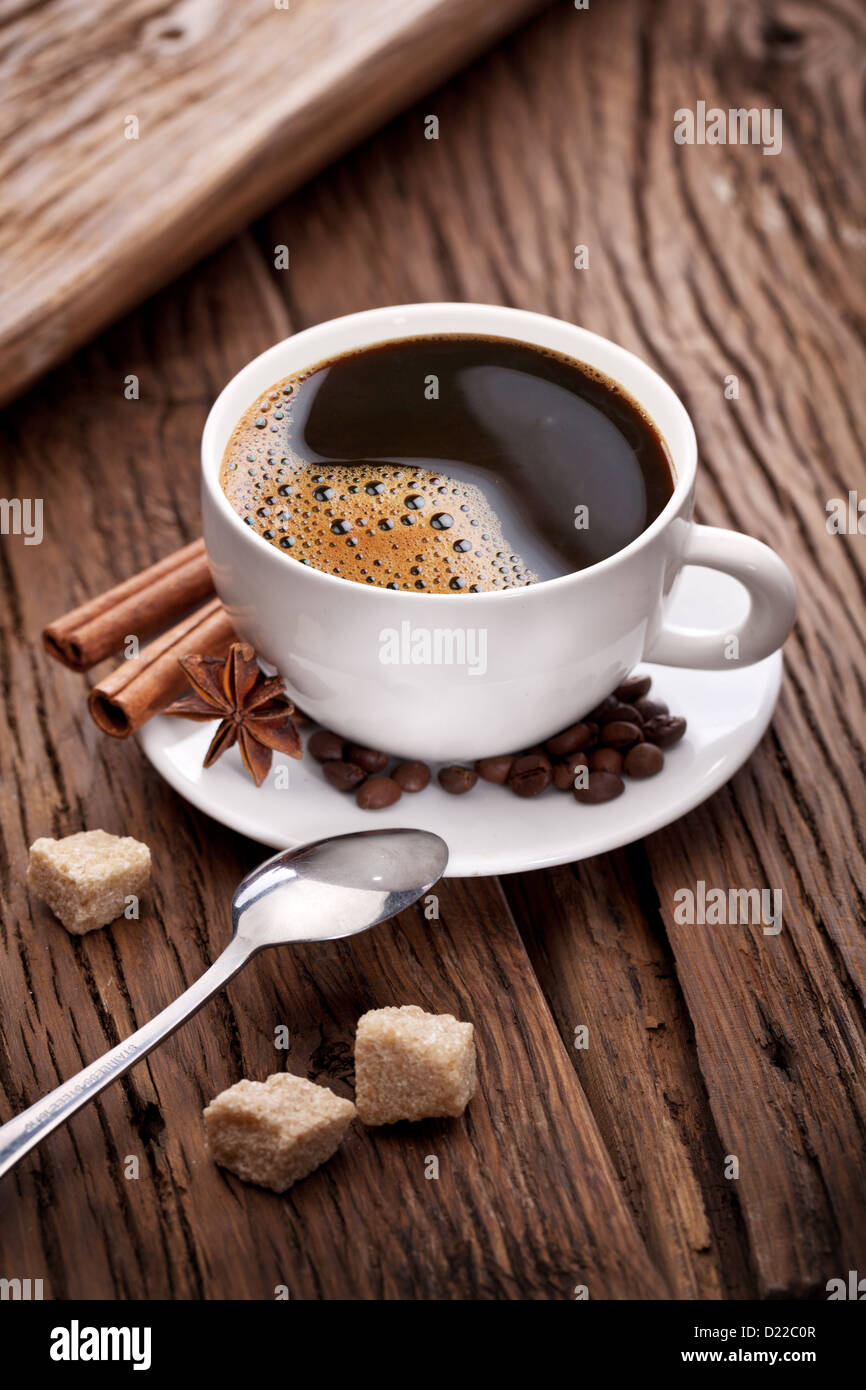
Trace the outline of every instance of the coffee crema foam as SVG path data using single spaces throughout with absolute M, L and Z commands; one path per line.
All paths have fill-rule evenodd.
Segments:
M 291 558 L 338 577 L 385 588 L 442 593 L 478 592 L 528 585 L 537 581 L 502 535 L 500 524 L 479 486 L 408 465 L 342 463 L 337 467 L 302 461 L 290 451 L 292 398 L 304 375 L 282 381 L 257 400 L 237 424 L 223 458 L 219 481 L 233 508 L 255 532 Z M 268 442 L 271 435 L 280 434 L 280 445 Z

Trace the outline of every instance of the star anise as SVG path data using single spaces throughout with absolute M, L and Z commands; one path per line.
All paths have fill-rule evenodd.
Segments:
M 205 757 L 203 767 L 208 768 L 237 741 L 243 762 L 257 786 L 261 786 L 270 768 L 274 749 L 300 759 L 302 750 L 300 739 L 291 718 L 294 708 L 280 676 L 268 677 L 260 670 L 253 647 L 244 643 L 233 643 L 226 659 L 193 654 L 178 660 L 193 691 L 182 696 L 165 710 L 165 714 L 200 721 L 221 719 Z

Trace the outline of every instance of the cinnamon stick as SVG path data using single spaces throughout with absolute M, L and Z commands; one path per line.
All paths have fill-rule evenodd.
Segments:
M 195 653 L 214 656 L 224 655 L 236 636 L 227 615 L 219 600 L 215 598 L 141 649 L 138 657 L 125 660 L 117 669 L 91 689 L 88 704 L 91 715 L 101 730 L 117 738 L 125 738 L 165 707 L 188 687 L 178 658 Z
M 202 539 L 190 544 L 49 624 L 41 634 L 48 653 L 75 671 L 85 671 L 118 650 L 127 636 L 134 635 L 140 640 L 165 627 L 213 593 L 214 587 Z

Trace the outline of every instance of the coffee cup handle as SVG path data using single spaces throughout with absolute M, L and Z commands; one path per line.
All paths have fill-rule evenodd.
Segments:
M 749 612 L 741 623 L 724 628 L 705 630 L 664 623 L 648 645 L 645 655 L 647 661 L 670 666 L 703 669 L 725 669 L 753 664 L 765 658 L 781 647 L 792 628 L 796 613 L 796 593 L 793 579 L 786 565 L 774 551 L 760 541 L 738 532 L 694 524 L 679 563 L 683 566 L 700 566 L 726 573 L 742 583 L 749 593 L 751 601 Z

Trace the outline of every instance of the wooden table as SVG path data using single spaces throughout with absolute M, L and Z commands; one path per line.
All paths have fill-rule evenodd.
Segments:
M 863 10 L 850 0 L 820 10 L 804 3 L 702 5 L 611 0 L 582 12 L 563 2 L 411 110 L 45 380 L 5 412 L 5 495 L 44 498 L 46 536 L 41 548 L 4 536 L 0 732 L 3 774 L 0 1081 L 5 1119 L 130 1032 L 199 974 L 226 941 L 230 891 L 262 851 L 192 810 L 161 782 L 136 747 L 101 737 L 85 715 L 83 680 L 47 662 L 37 641 L 45 620 L 198 534 L 197 441 L 209 404 L 228 377 L 270 342 L 320 319 L 377 304 L 447 298 L 509 303 L 570 318 L 635 350 L 671 380 L 694 417 L 702 451 L 699 519 L 748 531 L 777 548 L 798 576 L 801 608 L 775 721 L 754 757 L 729 786 L 671 828 L 613 855 L 542 873 L 443 884 L 438 924 L 413 911 L 358 942 L 263 956 L 160 1050 L 21 1163 L 0 1187 L 0 1275 L 43 1278 L 50 1298 L 271 1298 L 280 1284 L 296 1299 L 572 1299 L 579 1284 L 595 1299 L 823 1296 L 827 1279 L 866 1269 L 866 1089 L 863 823 L 866 539 L 827 531 L 826 502 L 866 488 L 860 443 L 866 431 L 863 165 Z M 280 1068 L 273 1029 L 290 1027 L 289 1066 L 350 1095 L 353 1021 L 366 1008 L 398 1000 L 474 1019 L 480 1040 L 481 1090 L 464 1120 L 367 1134 L 359 1125 L 331 1164 L 281 1198 L 226 1177 L 205 1158 L 199 1111 L 224 1086 Z M 28 897 L 23 877 L 31 840 L 98 826 L 143 837 L 154 849 L 156 883 L 145 917 L 76 940 Z M 710 885 L 782 888 L 784 929 L 676 927 L 673 894 L 700 878 Z M 674 144 L 673 111 L 696 103 L 784 109 L 784 150 Z M 275 246 L 290 247 L 290 270 L 274 270 Z M 424 139 L 427 114 L 439 115 L 439 141 Z M 572 1046 L 577 1024 L 589 1025 L 590 1048 Z M 439 1181 L 424 1179 L 428 1154 L 439 1157 Z M 139 378 L 140 399 L 125 399 L 127 376 Z M 589 268 L 573 267 L 579 244 L 589 247 Z

